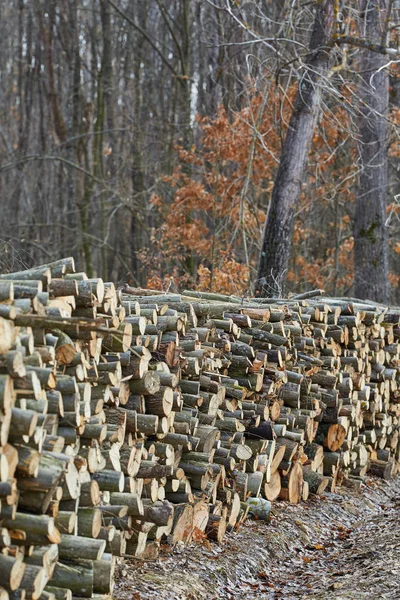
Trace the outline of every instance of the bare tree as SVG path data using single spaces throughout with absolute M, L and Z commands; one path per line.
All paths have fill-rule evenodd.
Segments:
M 388 119 L 389 97 L 389 75 L 387 67 L 388 60 L 384 55 L 365 48 L 361 51 L 359 95 L 363 99 L 359 121 L 359 158 L 361 167 L 356 199 L 356 205 L 354 229 L 355 255 L 355 296 L 383 302 L 388 301 L 388 234 L 385 224 L 387 217 L 386 211 L 388 188 Z M 389 20 L 388 0 L 361 0 L 361 20 L 364 30 L 364 37 L 373 44 L 386 46 Z
M 333 5 L 331 0 L 316 3 L 315 21 L 309 44 L 309 56 L 305 64 L 305 68 L 300 80 L 291 118 L 281 154 L 279 168 L 276 176 L 263 236 L 258 273 L 257 287 L 261 294 L 267 296 L 279 295 L 283 291 L 289 259 L 295 211 L 295 206 L 298 200 L 305 171 L 309 149 L 317 120 L 320 105 L 321 89 L 328 72 L 331 49 L 330 43 L 334 21 Z

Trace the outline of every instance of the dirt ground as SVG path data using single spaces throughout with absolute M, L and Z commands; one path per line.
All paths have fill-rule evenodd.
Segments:
M 222 544 L 191 545 L 182 549 L 165 548 L 157 561 L 145 563 L 138 561 L 121 561 L 117 571 L 117 581 L 113 596 L 115 600 L 144 600 L 157 598 L 164 600 L 289 600 L 293 599 L 338 600 L 379 600 L 383 599 L 400 600 L 400 477 L 388 483 L 371 478 L 360 492 L 341 488 L 334 494 L 328 493 L 295 507 L 279 501 L 273 505 L 273 515 L 269 523 L 250 521 L 237 532 L 228 534 Z

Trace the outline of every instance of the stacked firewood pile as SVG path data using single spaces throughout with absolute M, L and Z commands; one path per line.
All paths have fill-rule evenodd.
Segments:
M 74 259 L 68 258 L 44 266 L 0 276 L 0 504 L 2 552 L 0 556 L 1 599 L 37 599 L 106 598 L 112 592 L 115 557 L 156 558 L 162 538 L 174 544 L 207 538 L 218 541 L 247 518 L 250 496 L 295 503 L 344 483 L 358 486 L 367 472 L 386 478 L 396 474 L 399 466 L 400 368 L 400 310 L 354 300 L 325 298 L 313 294 L 285 299 L 247 299 L 187 291 L 181 295 L 128 288 L 116 289 L 114 285 L 75 271 Z

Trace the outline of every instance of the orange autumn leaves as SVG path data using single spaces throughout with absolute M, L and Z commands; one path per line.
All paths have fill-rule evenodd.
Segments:
M 262 232 L 284 135 L 289 119 L 294 88 L 287 97 L 271 87 L 264 112 L 260 117 L 261 95 L 256 94 L 250 99 L 249 107 L 228 115 L 222 106 L 215 118 L 197 118 L 198 142 L 189 149 L 176 147 L 176 167 L 170 176 L 164 177 L 159 193 L 150 199 L 161 226 L 154 229 L 152 239 L 154 250 L 151 254 L 143 253 L 142 260 L 148 276 L 147 286 L 161 289 L 176 289 L 185 287 L 240 295 L 252 292 L 251 284 L 255 279 Z M 345 110 L 339 106 L 326 111 L 315 133 L 309 159 L 308 173 L 296 211 L 296 218 L 292 244 L 292 258 L 287 276 L 289 289 L 300 290 L 311 286 L 322 287 L 334 294 L 346 293 L 353 281 L 353 244 L 351 215 L 357 174 L 357 150 L 351 122 Z M 399 251 L 396 243 L 392 249 Z
M 259 131 L 254 132 L 254 118 L 261 98 L 257 97 L 252 100 L 251 108 L 240 111 L 230 118 L 222 107 L 215 119 L 199 118 L 198 125 L 201 135 L 199 148 L 194 147 L 189 150 L 177 148 L 178 165 L 172 175 L 163 179 L 168 193 L 152 197 L 152 202 L 162 218 L 163 224 L 156 233 L 158 274 L 153 273 L 151 281 L 154 285 L 158 275 L 161 286 L 171 279 L 178 285 L 185 284 L 204 290 L 214 289 L 226 293 L 243 294 L 246 290 L 256 264 L 261 230 L 265 219 L 266 196 L 271 187 L 273 173 L 276 162 L 271 155 L 267 155 L 256 138 L 267 133 L 265 127 L 272 127 L 265 121 Z M 249 159 L 251 163 L 251 180 L 244 195 L 244 183 L 249 171 Z M 279 152 L 279 138 L 275 136 L 275 150 Z

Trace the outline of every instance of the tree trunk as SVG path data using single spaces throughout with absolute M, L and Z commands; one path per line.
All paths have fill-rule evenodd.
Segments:
M 286 137 L 282 149 L 279 167 L 276 177 L 264 230 L 258 274 L 257 289 L 262 296 L 272 297 L 283 293 L 290 252 L 291 241 L 295 212 L 295 206 L 299 197 L 307 161 L 308 153 L 317 119 L 321 93 L 321 82 L 327 74 L 329 64 L 330 50 L 329 43 L 333 25 L 333 3 L 329 0 L 317 3 L 314 25 L 310 40 L 310 53 L 306 64 L 304 74 L 300 81 Z
M 359 153 L 361 169 L 357 193 L 354 229 L 355 253 L 355 297 L 383 302 L 388 301 L 388 232 L 385 226 L 388 179 L 387 161 L 389 81 L 388 69 L 381 68 L 389 61 L 384 55 L 365 49 L 361 51 L 359 93 L 361 104 L 361 113 L 359 119 Z M 362 0 L 361 5 L 362 19 L 365 24 L 365 38 L 374 43 L 380 43 L 385 36 L 385 30 L 388 0 Z

